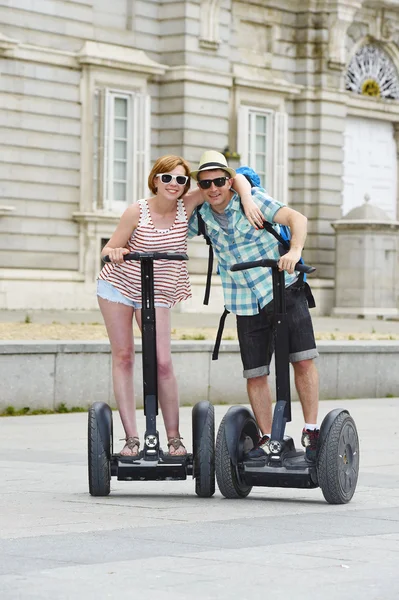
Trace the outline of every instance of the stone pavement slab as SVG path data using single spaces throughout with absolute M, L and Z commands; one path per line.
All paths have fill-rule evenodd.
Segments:
M 321 317 L 312 315 L 315 331 L 319 333 L 332 333 L 336 332 L 347 333 L 363 333 L 387 335 L 388 334 L 399 335 L 399 319 L 382 320 L 371 318 L 365 318 Z M 55 323 L 67 324 L 72 323 L 103 323 L 102 316 L 99 310 L 89 311 L 42 311 L 0 310 L 0 323 L 24 322 L 27 316 L 32 323 L 50 324 Z M 172 309 L 171 314 L 171 323 L 173 328 L 214 328 L 218 326 L 221 313 L 181 312 Z M 228 315 L 226 321 L 226 328 L 235 329 L 235 315 Z
M 399 596 L 399 585 L 396 573 L 399 556 L 399 425 L 398 418 L 399 398 L 321 402 L 320 416 L 338 406 L 349 409 L 357 424 L 360 438 L 360 476 L 356 494 L 349 505 L 331 506 L 324 501 L 321 490 L 254 488 L 248 498 L 236 501 L 225 500 L 218 491 L 212 499 L 196 498 L 192 479 L 182 482 L 119 482 L 112 478 L 112 492 L 108 498 L 90 498 L 87 486 L 86 445 L 87 415 L 82 413 L 0 419 L 0 460 L 2 484 L 0 498 L 0 600 L 29 599 L 121 599 L 150 596 L 162 600 L 253 598 L 257 596 L 301 600 L 321 595 L 325 600 L 396 600 Z M 293 403 L 293 422 L 287 426 L 298 445 L 302 423 L 299 404 Z M 191 408 L 181 408 L 181 429 L 187 445 L 191 444 Z M 118 415 L 114 413 L 115 439 L 123 437 Z M 228 407 L 216 406 L 216 419 L 219 423 Z M 140 431 L 144 423 L 143 412 L 138 410 Z

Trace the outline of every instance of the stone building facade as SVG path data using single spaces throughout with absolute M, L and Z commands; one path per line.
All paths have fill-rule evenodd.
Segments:
M 259 172 L 267 191 L 309 217 L 309 233 L 304 258 L 318 269 L 313 285 L 320 314 L 330 314 L 334 304 L 335 266 L 335 235 L 331 224 L 364 201 L 365 195 L 392 218 L 398 219 L 399 61 L 399 2 L 395 0 L 287 0 L 179 0 L 0 0 L 0 308 L 51 308 L 86 309 L 96 307 L 95 288 L 101 245 L 110 236 L 126 204 L 148 194 L 146 177 L 154 158 L 167 153 L 181 154 L 195 166 L 204 148 L 230 152 L 232 165 L 249 164 Z M 206 253 L 202 240 L 190 245 L 190 267 L 196 297 L 181 310 L 197 310 L 201 305 Z M 215 280 L 215 298 L 220 298 L 220 288 Z

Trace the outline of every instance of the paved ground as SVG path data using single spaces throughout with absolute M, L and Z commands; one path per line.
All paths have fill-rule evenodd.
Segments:
M 0 310 L 0 339 L 103 339 L 107 337 L 100 311 L 10 311 Z M 352 318 L 313 317 L 313 322 L 317 339 L 339 340 L 344 339 L 399 339 L 399 320 L 358 319 Z M 172 333 L 173 339 L 191 339 L 199 333 L 205 337 L 201 339 L 214 339 L 216 330 L 219 323 L 220 314 L 208 313 L 183 313 L 172 310 Z M 231 339 L 236 337 L 235 316 L 229 315 L 226 320 L 224 335 L 225 339 Z M 135 335 L 139 334 L 137 326 L 135 326 Z
M 255 488 L 246 500 L 227 501 L 217 492 L 212 499 L 200 499 L 195 496 L 193 482 L 113 482 L 111 495 L 106 498 L 91 498 L 87 490 L 86 447 L 86 414 L 72 414 L 0 419 L 0 458 L 2 483 L 0 501 L 0 600 L 30 599 L 50 600 L 153 598 L 160 600 L 214 599 L 220 600 L 264 598 L 299 600 L 321 597 L 325 600 L 396 600 L 399 596 L 397 569 L 399 554 L 399 448 L 398 399 L 340 401 L 340 406 L 347 407 L 357 422 L 361 444 L 361 470 L 357 491 L 351 504 L 333 507 L 325 502 L 319 489 L 309 491 Z M 182 431 L 186 442 L 190 443 L 191 410 L 182 408 Z M 294 403 L 294 428 L 291 423 L 288 431 L 298 441 L 301 424 L 299 405 Z M 336 402 L 322 402 L 321 416 L 336 406 Z M 220 406 L 215 408 L 218 422 L 227 409 Z M 123 436 L 115 413 L 116 439 Z M 138 411 L 142 431 L 143 415 Z

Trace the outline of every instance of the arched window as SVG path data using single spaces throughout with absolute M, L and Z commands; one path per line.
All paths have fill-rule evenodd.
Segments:
M 379 47 L 368 44 L 361 47 L 351 59 L 346 75 L 345 82 L 345 86 L 346 90 L 363 95 L 398 100 L 399 98 L 399 86 L 398 75 L 395 67 L 388 55 Z

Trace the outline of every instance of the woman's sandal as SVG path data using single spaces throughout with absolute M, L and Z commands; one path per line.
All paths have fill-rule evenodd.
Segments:
M 170 452 L 170 448 L 173 447 L 175 451 L 179 449 L 179 448 L 183 448 L 185 452 L 177 454 L 175 453 L 171 454 L 171 456 L 183 456 L 187 454 L 187 451 L 184 445 L 181 440 L 184 438 L 178 437 L 170 437 L 172 438 L 168 438 L 168 442 L 169 454 Z
M 122 438 L 126 443 L 120 454 L 121 456 L 132 457 L 137 457 L 139 453 L 140 442 L 139 438 L 134 436 L 131 436 L 126 438 Z M 131 452 L 131 454 L 122 454 L 123 450 L 127 447 Z M 135 449 L 137 449 L 136 453 Z

